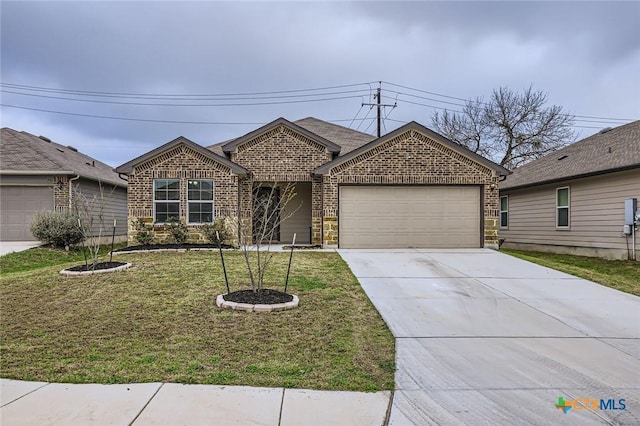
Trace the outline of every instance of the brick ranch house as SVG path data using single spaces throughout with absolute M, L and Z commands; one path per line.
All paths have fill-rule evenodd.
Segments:
M 182 136 L 118 167 L 115 171 L 128 177 L 129 244 L 135 244 L 136 229 L 130 224 L 141 218 L 154 225 L 162 236 L 162 224 L 170 216 L 175 216 L 188 225 L 190 241 L 203 240 L 198 228 L 215 218 L 224 217 L 237 235 L 237 223 L 250 224 L 254 191 L 256 187 L 272 188 L 275 184 L 294 183 L 296 196 L 287 208 L 296 211 L 281 224 L 277 240 L 290 243 L 293 232 L 297 233 L 297 242 L 344 248 L 417 248 L 498 247 L 499 207 L 498 183 L 509 171 L 415 122 L 411 122 L 379 138 L 313 118 L 307 118 L 293 122 L 280 118 L 239 138 L 204 148 Z

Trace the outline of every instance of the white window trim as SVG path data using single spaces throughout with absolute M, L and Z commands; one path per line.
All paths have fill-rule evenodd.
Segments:
M 556 229 L 562 230 L 566 230 L 570 229 L 571 221 L 571 214 L 570 216 L 571 208 L 571 193 L 569 185 L 564 187 L 560 187 L 556 188 L 555 195 L 556 217 L 556 221 L 555 223 Z M 558 192 L 563 189 L 567 189 L 567 206 L 558 206 Z M 559 215 L 559 210 L 567 208 L 567 226 L 562 226 L 558 225 Z
M 158 178 L 153 180 L 152 186 L 153 196 L 153 225 L 164 225 L 168 222 L 156 222 L 156 203 L 173 203 L 178 202 L 178 211 L 181 212 L 181 201 L 180 201 L 182 189 L 181 188 L 181 183 L 180 179 L 168 178 Z M 179 183 L 179 200 L 169 200 L 171 201 L 163 200 L 156 200 L 155 193 L 156 192 L 155 187 L 155 182 L 158 180 L 177 180 Z
M 209 223 L 213 223 L 215 220 L 215 181 L 212 179 L 187 179 L 187 202 L 186 200 L 187 206 L 187 215 L 186 219 L 188 224 L 193 225 L 203 225 Z M 206 200 L 190 200 L 189 195 L 188 182 L 191 181 L 196 181 L 194 180 L 201 181 L 211 181 L 212 185 L 213 198 L 210 202 Z M 212 222 L 189 222 L 190 212 L 190 206 L 189 208 L 190 201 L 191 201 L 203 204 L 207 203 L 211 203 L 212 207 Z
M 500 196 L 500 207 L 499 214 L 500 212 L 499 219 L 499 225 L 500 229 L 508 229 L 509 225 L 509 199 L 508 195 L 504 195 L 506 196 Z M 505 227 L 502 223 L 502 216 L 503 212 L 507 214 L 507 224 Z M 507 208 L 506 210 L 502 210 L 502 200 L 504 197 L 507 201 Z

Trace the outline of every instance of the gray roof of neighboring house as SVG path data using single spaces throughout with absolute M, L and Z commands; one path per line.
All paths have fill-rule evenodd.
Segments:
M 480 164 L 494 171 L 499 175 L 508 175 L 511 171 L 483 157 L 461 145 L 456 143 L 437 133 L 414 121 L 412 121 L 387 134 L 373 140 L 369 143 L 361 146 L 345 155 L 337 158 L 315 169 L 313 173 L 320 174 L 329 174 L 332 168 L 337 166 L 389 140 L 410 130 L 416 130 L 437 141 L 451 149 L 460 153 Z
M 375 139 L 375 136 L 311 117 L 302 119 L 291 122 L 285 121 L 287 123 L 295 125 L 327 141 L 340 147 L 339 156 L 343 155 Z M 238 140 L 244 137 L 229 140 L 206 147 L 218 155 L 224 155 L 223 146 L 241 141 Z M 284 119 L 279 119 L 267 125 L 268 126 Z M 254 132 L 247 134 L 251 136 Z
M 512 189 L 540 185 L 564 180 L 601 174 L 635 168 L 640 168 L 640 120 L 608 130 L 605 130 L 574 143 L 552 153 L 517 168 L 505 181 L 500 183 L 500 189 Z
M 119 177 L 110 166 L 67 146 L 52 142 L 26 132 L 21 132 L 5 127 L 0 130 L 0 174 L 41 174 L 46 171 L 52 174 L 71 175 L 79 175 L 84 178 L 114 184 L 118 186 L 127 187 L 127 182 Z
M 179 145 L 183 144 L 211 159 L 230 168 L 231 172 L 238 175 L 243 175 L 247 173 L 247 170 L 237 164 L 232 162 L 222 155 L 219 155 L 204 147 L 182 136 L 181 136 L 173 140 L 122 165 L 118 166 L 114 171 L 125 174 L 129 174 L 136 165 L 143 163 L 162 153 L 167 151 Z

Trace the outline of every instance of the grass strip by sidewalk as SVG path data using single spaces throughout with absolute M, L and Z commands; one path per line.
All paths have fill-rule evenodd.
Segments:
M 502 252 L 554 269 L 596 282 L 605 286 L 636 295 L 640 297 L 640 262 L 627 260 L 615 260 L 599 258 L 542 252 L 501 249 Z
M 134 267 L 122 272 L 79 277 L 63 277 L 58 274 L 61 265 L 31 271 L 6 274 L 0 277 L 0 294 L 2 299 L 1 356 L 0 377 L 26 380 L 85 383 L 174 382 L 363 391 L 394 389 L 394 339 L 343 260 L 335 253 L 295 252 L 289 290 L 300 297 L 300 306 L 292 310 L 269 313 L 250 313 L 219 309 L 215 305 L 215 296 L 226 291 L 218 252 L 203 252 L 126 254 L 118 256 L 118 260 L 132 262 Z M 228 251 L 225 259 L 233 291 L 247 286 L 248 280 L 241 252 Z M 287 253 L 275 253 L 271 272 L 266 279 L 268 287 L 282 290 L 288 258 Z

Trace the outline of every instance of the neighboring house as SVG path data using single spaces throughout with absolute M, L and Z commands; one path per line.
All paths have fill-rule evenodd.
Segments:
M 129 176 L 129 224 L 141 218 L 156 225 L 156 235 L 163 235 L 163 223 L 171 216 L 178 217 L 189 226 L 191 240 L 199 239 L 198 228 L 204 223 L 223 216 L 231 224 L 241 223 L 250 227 L 254 188 L 286 183 L 296 183 L 296 197 L 286 209 L 296 213 L 283 222 L 277 239 L 286 244 L 296 232 L 298 242 L 345 248 L 366 247 L 498 247 L 498 180 L 509 171 L 415 122 L 410 123 L 380 138 L 312 118 L 307 118 L 293 122 L 280 118 L 239 138 L 205 148 L 182 136 L 117 168 L 117 172 Z M 129 243 L 135 244 L 136 229 L 129 227 Z
M 2 128 L 0 138 L 0 242 L 29 241 L 37 241 L 30 231 L 30 225 L 36 213 L 41 210 L 68 211 L 75 197 L 83 196 L 90 200 L 95 196 L 100 197 L 101 189 L 104 200 L 104 209 L 103 214 L 108 235 L 111 236 L 113 221 L 117 220 L 116 234 L 119 240 L 126 240 L 127 228 L 127 182 L 119 177 L 109 166 L 79 152 L 75 148 L 58 144 L 42 136 L 37 136 L 7 128 Z M 93 228 L 97 228 L 96 220 Z
M 640 199 L 640 120 L 619 127 L 605 130 L 518 168 L 500 184 L 501 206 L 501 218 L 500 237 L 505 240 L 503 247 L 530 250 L 537 250 L 625 259 L 630 258 L 632 244 L 631 237 L 623 234 L 625 200 L 631 198 Z

